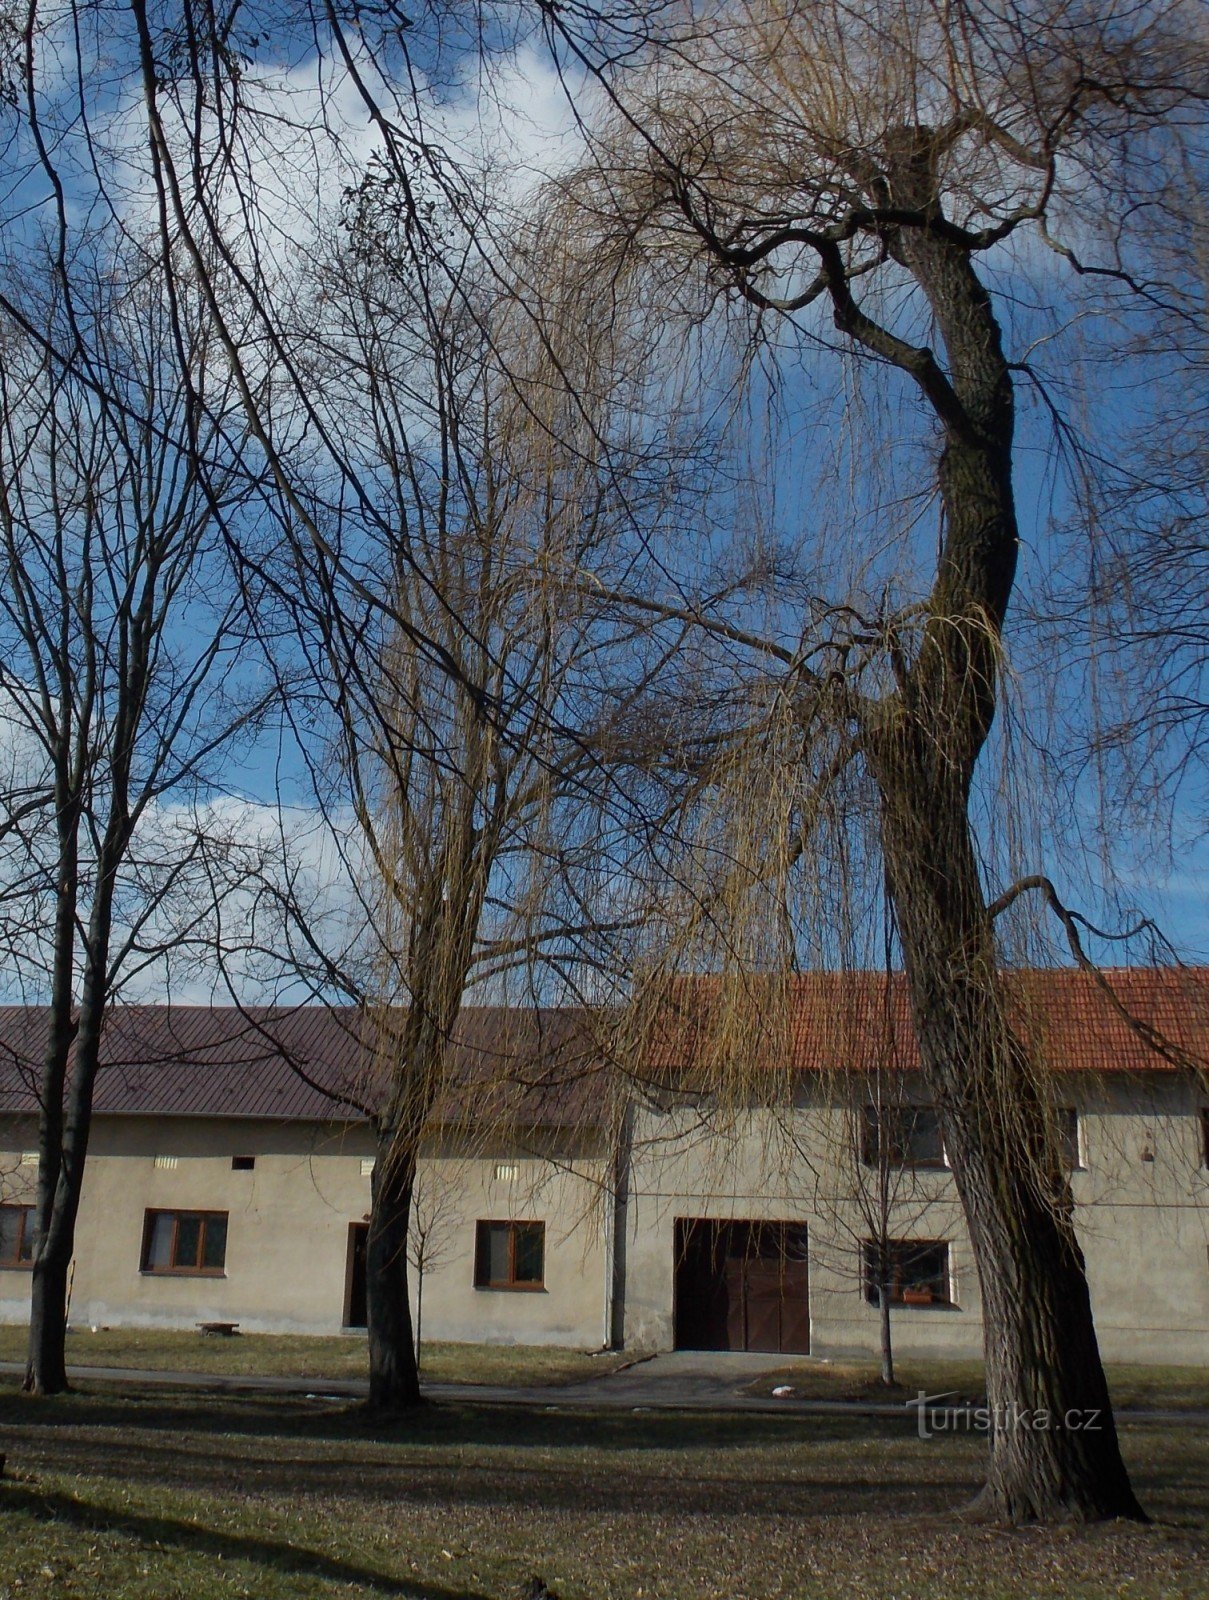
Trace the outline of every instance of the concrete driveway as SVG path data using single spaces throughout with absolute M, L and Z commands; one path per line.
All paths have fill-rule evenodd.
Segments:
M 780 1403 L 743 1395 L 744 1388 L 763 1373 L 791 1367 L 804 1358 L 775 1354 L 679 1351 L 657 1354 L 588 1382 L 542 1391 L 552 1404 L 603 1405 L 624 1407 L 733 1409 L 754 1406 L 776 1408 Z

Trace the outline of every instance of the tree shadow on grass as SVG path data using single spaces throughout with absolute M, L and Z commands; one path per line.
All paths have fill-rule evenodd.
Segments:
M 806 1437 L 819 1442 L 915 1433 L 915 1417 L 868 1419 L 826 1415 L 559 1409 L 554 1402 L 527 1407 L 458 1400 L 427 1404 L 415 1411 L 391 1417 L 374 1417 L 363 1404 L 340 1399 L 329 1401 L 258 1395 L 116 1391 L 88 1387 L 45 1400 L 0 1389 L 0 1424 L 21 1428 L 93 1427 L 141 1429 L 173 1433 L 270 1436 L 285 1439 L 460 1447 L 487 1446 L 548 1449 L 590 1448 L 594 1451 L 677 1451 L 771 1446 Z
M 10 1512 L 22 1510 L 42 1521 L 54 1521 L 57 1526 L 93 1533 L 117 1532 L 130 1535 L 148 1543 L 210 1558 L 251 1562 L 274 1571 L 348 1584 L 356 1583 L 381 1595 L 408 1596 L 415 1600 L 490 1600 L 484 1592 L 413 1579 L 405 1580 L 331 1556 L 272 1539 L 254 1537 L 228 1530 L 219 1531 L 173 1518 L 124 1509 L 119 1511 L 34 1486 L 7 1484 L 0 1501 Z
M 746 1425 L 720 1440 L 715 1429 L 697 1439 L 705 1447 L 696 1455 L 684 1448 L 695 1439 L 669 1433 L 663 1458 L 639 1450 L 618 1462 L 590 1429 L 569 1439 L 545 1432 L 530 1441 L 545 1448 L 517 1450 L 514 1436 L 481 1441 L 472 1416 L 462 1428 L 431 1432 L 401 1425 L 394 1431 L 348 1426 L 301 1438 L 266 1426 L 253 1433 L 172 1425 L 157 1413 L 155 1427 L 106 1411 L 100 1423 L 77 1411 L 59 1427 L 16 1427 L 8 1434 L 13 1461 L 53 1471 L 222 1496 L 238 1481 L 244 1494 L 274 1498 L 331 1497 L 359 1513 L 375 1507 L 518 1511 L 536 1505 L 573 1514 L 603 1511 L 639 1515 L 774 1516 L 796 1521 L 827 1515 L 909 1516 L 943 1511 L 972 1496 L 978 1484 L 979 1448 L 930 1452 L 924 1466 L 918 1445 L 905 1457 L 886 1439 L 870 1454 L 854 1452 L 851 1436 L 830 1426 L 805 1449 L 783 1432 L 772 1441 L 764 1431 L 748 1439 L 758 1453 L 736 1449 Z M 31 1408 L 41 1420 L 54 1406 Z

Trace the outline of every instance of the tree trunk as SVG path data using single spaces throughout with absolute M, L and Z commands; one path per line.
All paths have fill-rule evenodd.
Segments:
M 881 771 L 883 840 L 923 1073 L 940 1114 L 948 1155 L 969 1228 L 982 1289 L 987 1392 L 992 1419 L 988 1481 L 977 1503 L 978 1511 L 1008 1522 L 1142 1517 L 1121 1456 L 1094 1326 L 1083 1258 L 1075 1233 L 1069 1186 L 1047 1129 L 1046 1108 L 1036 1071 L 1007 1018 L 991 923 L 980 882 L 966 814 L 967 792 L 959 777 L 942 783 L 935 761 L 899 760 Z
M 417 1358 L 408 1294 L 408 1234 L 416 1164 L 413 1143 L 387 1128 L 379 1129 L 377 1154 L 372 1179 L 372 1200 L 366 1250 L 366 1275 L 370 1385 L 369 1408 L 376 1412 L 397 1412 L 422 1405 Z
M 66 1314 L 67 1285 L 72 1249 L 70 1239 L 61 1239 L 41 1250 L 33 1267 L 27 1362 L 23 1385 L 25 1392 L 42 1395 L 63 1393 L 69 1388 L 65 1364 Z
M 86 969 L 70 1073 L 60 1082 L 60 1100 L 57 1108 L 44 1101 L 43 1122 L 56 1125 L 60 1142 L 54 1184 L 47 1203 L 42 1193 L 41 1171 L 39 1189 L 40 1232 L 32 1272 L 29 1341 L 24 1387 L 27 1392 L 46 1395 L 64 1392 L 68 1387 L 65 1365 L 69 1275 L 91 1128 L 93 1100 L 106 1006 L 106 979 L 103 965 L 92 959 Z M 108 946 L 109 896 L 101 894 L 94 912 L 90 934 L 107 953 Z
M 416 1267 L 417 1285 L 415 1327 L 415 1346 L 417 1377 L 421 1369 L 422 1361 L 422 1307 L 424 1274 L 424 1267 L 421 1261 Z
M 892 1338 L 891 1315 L 891 1303 L 889 1286 L 883 1279 L 879 1285 L 880 1355 L 880 1376 L 883 1386 L 893 1387 L 895 1380 Z
M 73 992 L 77 890 L 76 813 L 63 797 L 67 786 L 61 781 L 55 792 L 59 807 L 59 866 L 54 934 L 52 979 L 46 1043 L 40 1076 L 39 1157 L 35 1215 L 36 1225 L 31 1277 L 31 1306 L 24 1389 L 29 1393 L 48 1394 L 63 1392 L 68 1386 L 65 1368 L 66 1288 L 72 1245 L 52 1228 L 64 1156 L 65 1099 L 68 1064 L 77 1029 Z
M 879 790 L 881 840 L 925 1081 L 936 1102 L 982 1285 L 987 1387 L 992 1416 L 988 1482 L 978 1502 L 982 1511 L 1007 1521 L 1141 1517 L 1120 1453 L 1098 1347 L 1070 1191 L 1048 1131 L 1044 1097 L 1034 1065 L 1007 1020 L 993 927 L 977 865 L 968 809 L 975 768 L 996 713 L 1001 635 L 1015 580 L 1019 541 L 1013 486 L 1014 392 L 998 323 L 968 247 L 942 226 L 937 173 L 941 149 L 929 129 L 907 125 L 889 141 L 890 160 L 879 198 L 915 210 L 926 221 L 891 230 L 888 247 L 925 293 L 944 344 L 946 371 L 927 349 L 909 355 L 861 323 L 841 294 L 836 319 L 864 342 L 890 351 L 918 383 L 945 435 L 937 472 L 944 540 L 915 659 L 896 656 L 896 692 L 859 713 L 863 750 Z

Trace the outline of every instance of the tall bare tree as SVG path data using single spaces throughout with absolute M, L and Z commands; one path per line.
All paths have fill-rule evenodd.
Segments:
M 507 345 L 521 367 L 527 326 L 464 239 L 462 278 L 448 288 L 456 224 L 438 266 L 407 245 L 408 209 L 390 178 L 374 171 L 350 201 L 347 234 L 333 241 L 320 267 L 312 314 L 312 404 L 340 423 L 346 458 L 356 460 L 357 493 L 326 459 L 295 491 L 340 563 L 286 537 L 266 561 L 248 561 L 267 603 L 257 606 L 268 656 L 282 666 L 280 639 L 291 631 L 299 670 L 288 703 L 314 796 L 343 852 L 362 927 L 348 949 L 326 947 L 321 931 L 295 929 L 317 995 L 349 997 L 362 1007 L 375 1070 L 351 1095 L 372 1124 L 377 1146 L 366 1257 L 371 1407 L 394 1410 L 420 1401 L 408 1288 L 408 1237 L 421 1142 L 451 1080 L 464 998 L 510 999 L 536 1019 L 481 1065 L 487 1078 L 536 1068 L 543 1004 L 577 997 L 583 971 L 602 959 L 609 937 L 586 886 L 604 875 L 595 825 L 610 745 L 659 664 L 595 607 L 580 574 L 619 560 L 638 505 L 655 521 L 668 513 L 668 489 L 659 471 L 630 471 L 623 495 L 592 430 L 577 415 L 577 396 L 564 385 L 549 385 L 537 406 L 522 404 L 498 353 Z
M 77 263 L 69 314 L 53 269 L 25 310 L 34 335 L 7 322 L 0 386 L 0 542 L 5 570 L 0 595 L 0 687 L 9 727 L 20 735 L 25 773 L 19 791 L 5 795 L 7 968 L 21 968 L 26 996 L 46 1005 L 46 1039 L 39 1081 L 39 1157 L 27 1388 L 43 1394 L 63 1390 L 68 1281 L 106 1013 L 121 984 L 211 935 L 204 801 L 236 739 L 253 729 L 264 694 L 250 685 L 238 657 L 246 636 L 225 545 L 228 528 L 245 510 L 248 484 L 224 437 L 233 399 L 206 380 L 213 420 L 205 420 L 180 375 L 166 302 L 154 287 L 119 280 L 120 267 Z M 211 348 L 202 318 L 187 328 L 190 362 L 205 368 Z M 66 368 L 54 354 L 70 322 L 80 364 Z

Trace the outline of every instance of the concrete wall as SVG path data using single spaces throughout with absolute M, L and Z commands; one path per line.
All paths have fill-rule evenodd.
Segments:
M 190 1326 L 201 1320 L 237 1320 L 247 1330 L 336 1333 L 346 1308 L 350 1225 L 367 1217 L 370 1182 L 361 1165 L 373 1152 L 367 1128 L 256 1120 L 97 1118 L 78 1233 L 72 1315 L 77 1324 Z M 676 1217 L 802 1222 L 809 1231 L 811 1340 L 816 1355 L 873 1352 L 878 1342 L 877 1311 L 864 1300 L 859 1243 L 868 1231 L 853 1195 L 851 1153 L 844 1113 L 815 1094 L 784 1115 L 752 1110 L 721 1130 L 688 1111 L 634 1110 L 628 1192 L 622 1218 L 623 1332 L 630 1347 L 664 1349 L 672 1346 Z M 534 1138 L 495 1150 L 434 1149 L 422 1164 L 420 1210 L 434 1214 L 434 1257 L 422 1288 L 425 1336 L 471 1341 L 550 1343 L 595 1348 L 607 1340 L 613 1215 L 606 1153 L 600 1142 L 542 1144 Z M 1060 1098 L 1079 1109 L 1082 1167 L 1071 1176 L 1101 1342 L 1111 1360 L 1209 1364 L 1209 1172 L 1204 1167 L 1199 1118 L 1205 1095 L 1187 1077 L 1159 1072 L 1145 1077 L 1063 1078 Z M 894 1338 L 900 1356 L 978 1356 L 982 1346 L 978 1278 L 949 1172 L 907 1173 L 896 1195 L 895 1234 L 949 1241 L 954 1305 L 894 1307 Z M 146 1209 L 224 1209 L 230 1216 L 225 1272 L 221 1278 L 165 1277 L 139 1271 Z M 477 1219 L 546 1222 L 545 1287 L 540 1292 L 475 1289 L 473 1281 L 474 1226 Z M 29 1198 L 36 1169 L 18 1162 L 35 1135 L 11 1122 L 0 1126 L 0 1175 L 5 1199 Z M 21 1321 L 28 1302 L 28 1272 L 0 1270 L 0 1320 Z M 235 1154 L 256 1156 L 254 1172 L 232 1171 Z
M 225 1119 L 99 1117 L 95 1124 L 77 1233 L 71 1317 L 77 1325 L 190 1327 L 201 1320 L 237 1321 L 243 1330 L 327 1334 L 341 1331 L 347 1302 L 350 1225 L 367 1219 L 371 1181 L 361 1164 L 372 1157 L 372 1139 L 366 1127 Z M 424 1336 L 465 1341 L 547 1343 L 596 1348 L 604 1342 L 607 1237 L 597 1204 L 605 1165 L 596 1155 L 563 1150 L 558 1163 L 510 1153 L 441 1151 L 421 1164 L 421 1211 L 432 1215 L 434 1252 L 423 1286 Z M 221 1277 L 151 1275 L 140 1270 L 146 1210 L 221 1210 L 229 1213 L 225 1271 Z M 525 1291 L 475 1289 L 473 1281 L 474 1231 L 477 1220 L 538 1220 L 546 1222 L 545 1288 Z M 33 1130 L 10 1122 L 0 1129 L 0 1167 L 5 1201 L 31 1201 L 36 1168 L 19 1164 L 19 1152 L 35 1144 Z M 0 1321 L 22 1321 L 28 1313 L 28 1270 L 0 1270 Z M 254 1171 L 232 1171 L 234 1155 L 255 1156 Z M 500 1166 L 515 1169 L 515 1177 L 496 1179 Z
M 876 1352 L 879 1338 L 878 1312 L 864 1297 L 859 1246 L 870 1231 L 854 1191 L 850 1125 L 836 1105 L 806 1096 L 792 1112 L 750 1111 L 720 1129 L 689 1110 L 635 1112 L 631 1180 L 625 1219 L 626 1342 L 664 1350 L 673 1344 L 674 1226 L 677 1217 L 805 1222 L 809 1235 L 812 1353 L 825 1356 Z M 1159 1072 L 1144 1079 L 1111 1076 L 1062 1079 L 1059 1100 L 1078 1109 L 1082 1168 L 1071 1175 L 1102 1350 L 1110 1361 L 1209 1364 L 1209 1172 L 1204 1167 L 1199 1115 L 1205 1095 L 1187 1078 Z M 977 1273 L 951 1174 L 946 1171 L 906 1172 L 896 1190 L 891 1227 L 897 1237 L 949 1241 L 952 1306 L 895 1306 L 891 1314 L 896 1352 L 904 1357 L 979 1357 L 982 1343 L 982 1310 Z

